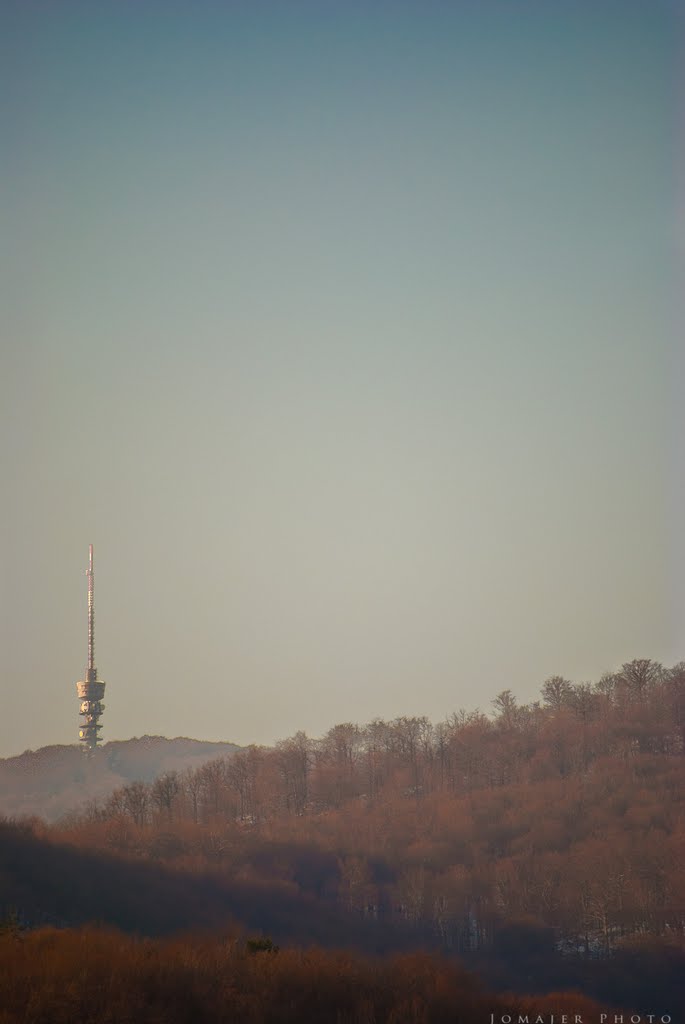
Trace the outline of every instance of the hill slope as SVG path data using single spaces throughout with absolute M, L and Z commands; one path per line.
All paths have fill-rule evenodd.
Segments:
M 11 817 L 30 815 L 53 821 L 90 800 L 104 798 L 121 785 L 134 780 L 149 782 L 164 772 L 175 770 L 195 769 L 211 759 L 234 753 L 241 748 L 229 742 L 207 742 L 181 737 L 170 739 L 159 736 L 144 736 L 124 741 L 112 741 L 105 744 L 89 760 L 78 745 L 55 745 L 27 751 L 15 757 L 0 759 L 0 815 Z

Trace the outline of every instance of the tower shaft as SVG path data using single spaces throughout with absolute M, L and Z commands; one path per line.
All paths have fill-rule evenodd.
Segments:
M 88 636 L 87 663 L 85 679 L 76 684 L 77 694 L 81 702 L 79 712 L 83 719 L 79 732 L 79 738 L 85 745 L 88 752 L 95 750 L 99 741 L 100 719 L 105 706 L 102 702 L 106 684 L 97 677 L 94 646 L 95 639 L 94 588 L 94 571 L 93 544 L 89 548 L 89 565 L 87 573 L 88 619 Z

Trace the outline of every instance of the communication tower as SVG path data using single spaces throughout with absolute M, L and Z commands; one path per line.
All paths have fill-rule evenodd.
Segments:
M 99 720 L 105 706 L 102 702 L 105 689 L 105 682 L 98 679 L 94 659 L 95 622 L 94 617 L 94 578 L 93 547 L 92 543 L 89 547 L 89 567 L 87 571 L 88 609 L 88 656 L 85 680 L 76 683 L 77 695 L 81 702 L 80 711 L 83 721 L 79 731 L 79 737 L 88 752 L 94 751 L 100 739 L 99 734 L 101 727 Z

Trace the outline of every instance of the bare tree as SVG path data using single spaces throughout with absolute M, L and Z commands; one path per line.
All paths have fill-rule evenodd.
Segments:
M 217 758 L 202 765 L 199 771 L 202 782 L 202 790 L 206 805 L 215 816 L 219 813 L 222 791 L 226 782 L 226 761 L 222 758 Z
M 541 691 L 544 703 L 546 707 L 554 711 L 558 711 L 569 704 L 573 689 L 571 682 L 559 675 L 555 675 L 548 678 L 543 684 Z
M 149 791 L 147 786 L 141 781 L 136 781 L 131 783 L 123 788 L 124 807 L 131 817 L 136 825 L 142 825 L 146 823 L 149 801 Z
M 623 664 L 616 676 L 617 685 L 629 702 L 643 702 L 654 686 L 664 675 L 664 669 L 660 664 L 649 659 L 634 659 L 633 661 Z
M 499 723 L 506 727 L 510 727 L 514 725 L 516 721 L 517 709 L 517 701 L 510 688 L 500 692 L 491 702 L 494 708 Z
M 189 796 L 191 802 L 194 825 L 198 823 L 198 812 L 200 797 L 203 787 L 203 779 L 199 770 L 187 768 L 181 778 L 183 791 Z
M 581 683 L 572 687 L 572 691 L 569 700 L 573 710 L 583 722 L 588 721 L 597 710 L 599 702 L 598 696 L 594 691 L 591 683 Z
M 376 719 L 366 725 L 362 735 L 362 742 L 365 752 L 367 796 L 371 801 L 375 800 L 384 778 L 383 761 L 383 752 L 385 748 L 385 739 L 389 726 L 383 720 Z
M 286 806 L 288 810 L 300 814 L 304 813 L 307 803 L 309 792 L 308 785 L 312 759 L 311 743 L 304 732 L 298 731 L 294 736 L 278 744 L 277 749 L 278 766 L 285 793 Z
M 165 809 L 170 822 L 172 817 L 172 807 L 174 800 L 179 793 L 181 789 L 178 773 L 175 771 L 168 771 L 159 776 L 154 782 L 151 789 L 151 797 L 161 814 Z
M 257 809 L 257 778 L 261 761 L 261 756 L 258 748 L 252 746 L 247 749 L 238 751 L 229 758 L 226 765 L 226 777 L 228 784 L 238 796 L 239 802 L 239 817 L 243 820 L 255 818 Z

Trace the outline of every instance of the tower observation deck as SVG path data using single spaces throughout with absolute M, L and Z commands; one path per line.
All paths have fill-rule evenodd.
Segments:
M 87 666 L 84 680 L 76 683 L 77 694 L 80 701 L 80 714 L 83 719 L 79 732 L 79 737 L 89 752 L 95 750 L 100 739 L 99 734 L 101 727 L 99 720 L 105 706 L 102 702 L 105 689 L 105 682 L 98 679 L 94 659 L 95 622 L 94 615 L 94 579 L 93 544 L 89 545 L 89 567 L 87 571 L 88 607 L 88 645 Z

